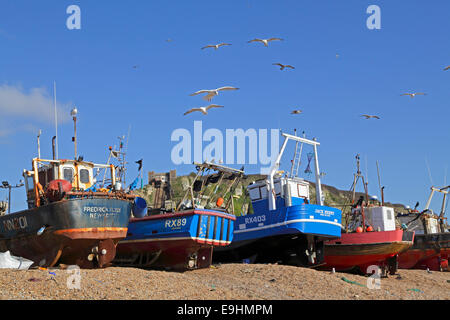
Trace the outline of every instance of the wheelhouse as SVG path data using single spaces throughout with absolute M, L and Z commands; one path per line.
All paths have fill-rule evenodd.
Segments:
M 39 207 L 41 204 L 41 197 L 46 192 L 50 182 L 57 180 L 70 182 L 71 187 L 71 191 L 77 192 L 90 191 L 97 182 L 94 173 L 94 169 L 109 169 L 111 179 L 109 180 L 111 184 L 105 191 L 113 189 L 116 187 L 115 169 L 114 165 L 95 164 L 91 162 L 72 160 L 48 160 L 35 158 L 32 162 L 32 166 L 33 170 L 24 170 L 23 174 L 27 195 L 28 208 Z

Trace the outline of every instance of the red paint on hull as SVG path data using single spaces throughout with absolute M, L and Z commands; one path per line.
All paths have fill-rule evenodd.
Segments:
M 138 255 L 144 252 L 148 252 L 147 264 L 153 268 L 161 268 L 177 270 L 184 270 L 189 264 L 190 257 L 194 254 L 197 254 L 197 265 L 189 267 L 193 269 L 209 267 L 211 263 L 213 246 L 207 244 L 203 244 L 198 241 L 192 239 L 172 240 L 157 239 L 152 241 L 145 241 L 120 244 L 120 255 L 124 255 L 129 257 L 134 255 Z M 141 264 L 145 266 L 145 261 Z
M 450 242 L 448 233 L 441 233 L 439 234 L 423 234 L 416 237 L 417 242 L 415 243 L 413 247 L 399 256 L 399 268 L 406 269 L 429 269 L 435 271 L 448 271 L 448 260 L 450 256 Z
M 129 223 L 145 223 L 150 221 L 180 218 L 196 215 L 201 216 L 221 217 L 227 220 L 228 226 L 227 234 L 224 233 L 224 238 L 220 232 L 220 238 L 225 240 L 212 239 L 211 236 L 216 238 L 215 231 L 208 238 L 208 234 L 200 236 L 197 230 L 197 237 L 190 236 L 176 237 L 172 236 L 156 238 L 132 239 L 125 239 L 118 244 L 118 253 L 115 262 L 120 265 L 128 265 L 176 270 L 180 271 L 190 269 L 206 268 L 210 266 L 212 262 L 212 257 L 213 247 L 227 246 L 231 243 L 229 235 L 233 233 L 229 223 L 236 220 L 235 216 L 218 212 L 196 209 L 170 214 L 162 214 L 149 216 L 142 218 L 132 218 Z M 199 223 L 197 228 L 201 228 Z
M 404 269 L 409 269 L 418 268 L 419 264 L 424 261 L 436 258 L 439 256 L 439 253 L 432 249 L 425 250 L 421 249 L 411 249 L 399 255 L 399 268 Z
M 329 269 L 334 268 L 339 271 L 343 271 L 352 269 L 358 267 L 362 272 L 366 272 L 368 266 L 373 265 L 384 267 L 388 265 L 390 259 L 396 257 L 399 253 L 407 250 L 413 243 L 413 239 L 404 240 L 403 230 L 395 230 L 393 231 L 370 232 L 358 233 L 350 233 L 342 234 L 341 238 L 325 242 L 324 249 L 324 256 L 325 264 L 324 268 Z

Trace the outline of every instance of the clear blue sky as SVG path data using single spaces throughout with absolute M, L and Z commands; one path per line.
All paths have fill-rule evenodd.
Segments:
M 57 82 L 57 96 L 61 123 L 59 127 L 59 153 L 62 158 L 71 158 L 73 154 L 71 139 L 73 126 L 68 114 L 74 104 L 78 109 L 78 149 L 87 161 L 106 162 L 108 145 L 117 144 L 117 136 L 126 135 L 131 124 L 129 148 L 129 177 L 135 177 L 138 171 L 134 161 L 143 158 L 145 170 L 189 172 L 194 166 L 174 166 L 169 159 L 174 143 L 170 141 L 171 132 L 179 127 L 193 131 L 193 120 L 203 120 L 203 129 L 278 128 L 290 133 L 295 128 L 320 141 L 319 158 L 322 171 L 327 172 L 322 182 L 345 190 L 351 186 L 355 153 L 361 154 L 363 172 L 367 158 L 370 194 L 379 195 L 375 161 L 380 162 L 387 201 L 412 205 L 420 200 L 422 209 L 429 194 L 430 181 L 425 158 L 430 166 L 433 183 L 442 187 L 450 159 L 449 130 L 450 71 L 442 71 L 450 63 L 449 20 L 450 2 L 446 0 L 426 1 L 335 1 L 213 0 L 169 1 L 0 1 L 0 88 L 4 91 L 0 105 L 0 179 L 16 183 L 21 177 L 22 169 L 30 167 L 32 157 L 36 156 L 36 136 L 38 129 L 42 129 L 42 156 L 51 158 L 51 139 L 55 132 L 52 115 L 53 80 Z M 199 113 L 182 116 L 187 109 L 206 105 L 202 98 L 188 96 L 199 89 L 210 89 L 228 85 L 238 87 L 239 91 L 222 93 L 212 101 L 226 107 L 213 110 L 207 117 Z M 370 30 L 366 27 L 367 7 L 373 3 L 381 8 L 381 30 Z M 67 6 L 75 4 L 81 7 L 81 30 L 67 30 Z M 267 49 L 260 43 L 246 43 L 255 38 L 282 37 L 284 41 L 271 43 Z M 24 190 L 13 193 L 13 209 L 25 208 Z M 204 50 L 200 47 L 227 41 L 233 46 Z M 275 62 L 294 65 L 297 69 L 282 71 L 273 66 Z M 382 120 L 364 120 L 360 114 L 378 114 Z M 399 96 L 405 92 L 426 92 L 428 96 Z M 295 117 L 289 113 L 297 107 L 305 112 Z M 258 166 L 246 166 L 248 173 L 258 172 Z M 6 192 L 0 189 L 0 199 L 6 198 Z M 291 155 L 287 153 L 284 169 Z M 440 208 L 437 200 L 433 208 Z

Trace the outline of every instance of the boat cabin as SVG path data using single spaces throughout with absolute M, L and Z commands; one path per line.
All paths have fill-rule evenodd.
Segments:
M 274 191 L 276 198 L 276 206 L 279 207 L 307 204 L 310 202 L 309 183 L 303 179 L 296 177 L 289 178 L 280 176 L 278 177 L 274 177 Z M 269 196 L 268 198 L 270 183 L 268 180 L 261 180 L 254 182 L 247 187 L 252 204 L 252 205 L 255 212 L 262 212 L 259 210 L 268 210 L 269 204 Z
M 348 230 L 356 230 L 357 227 L 365 225 L 367 227 L 371 226 L 374 231 L 392 231 L 396 230 L 396 218 L 395 213 L 393 208 L 384 206 L 371 206 L 365 207 L 357 206 L 356 208 L 352 208 L 352 216 L 354 217 L 348 226 Z
M 438 233 L 440 232 L 438 218 L 436 215 L 432 214 L 433 215 L 428 215 L 425 217 L 423 217 L 424 221 L 424 225 L 426 229 L 426 232 L 424 233 L 429 234 Z
M 374 230 L 385 231 L 392 231 L 396 230 L 396 226 L 394 209 L 390 207 L 382 206 L 375 206 L 369 207 L 364 208 L 365 219 L 366 225 L 370 225 Z
M 240 181 L 244 178 L 243 166 L 240 170 L 206 161 L 202 163 L 193 162 L 197 169 L 197 173 L 191 185 L 187 187 L 184 197 L 181 200 L 175 210 L 177 211 L 184 210 L 188 210 L 192 208 L 217 210 L 235 214 L 234 197 Z M 208 192 L 208 185 L 216 185 L 212 188 Z M 225 190 L 219 190 L 219 186 L 223 186 Z
M 438 233 L 440 232 L 439 223 L 439 217 L 432 212 L 430 209 L 427 213 L 413 212 L 406 214 L 398 214 L 397 217 L 401 224 L 405 224 L 409 231 L 413 231 L 417 234 L 423 234 Z
M 29 171 L 25 169 L 23 173 L 27 195 L 28 208 L 32 208 L 40 206 L 44 195 L 52 181 L 66 181 L 70 183 L 70 191 L 87 191 L 94 186 L 97 181 L 94 176 L 94 168 L 110 169 L 111 180 L 111 186 L 115 186 L 115 169 L 113 165 L 107 165 L 95 164 L 91 162 L 72 160 L 45 160 L 35 158 L 32 162 L 33 170 Z
M 446 219 L 445 214 L 447 206 L 447 199 L 450 187 L 450 185 L 442 188 L 431 187 L 431 192 L 428 199 L 424 209 L 421 213 L 415 210 L 414 210 L 406 214 L 399 215 L 397 216 L 401 223 L 406 225 L 409 231 L 414 231 L 418 234 L 434 234 L 448 231 L 448 225 L 446 225 Z M 442 204 L 441 207 L 441 211 L 439 215 L 434 213 L 430 207 L 433 196 L 437 192 L 443 194 Z

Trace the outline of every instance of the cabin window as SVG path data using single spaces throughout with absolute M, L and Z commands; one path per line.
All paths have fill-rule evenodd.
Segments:
M 89 171 L 86 169 L 81 169 L 80 172 L 80 182 L 84 184 L 85 184 L 89 183 L 90 179 L 89 178 Z
M 276 182 L 275 184 L 274 182 L 274 187 L 276 196 L 280 196 L 281 194 L 281 182 Z
M 265 185 L 259 188 L 260 190 L 261 197 L 262 199 L 266 199 L 267 197 L 267 186 Z
M 27 181 L 27 190 L 30 191 L 34 190 L 34 177 L 32 176 L 28 176 L 26 177 Z
M 259 200 L 262 198 L 261 195 L 260 189 L 257 187 L 258 188 L 249 189 L 249 193 L 252 200 L 252 201 Z
M 390 210 L 385 211 L 387 212 L 387 220 L 392 220 L 392 211 Z
M 66 180 L 70 182 L 74 181 L 73 180 L 74 172 L 73 168 L 64 168 L 63 171 L 63 176 L 64 180 Z
M 309 190 L 307 185 L 297 184 L 297 187 L 298 197 L 305 198 L 305 199 L 309 198 Z
M 46 180 L 47 176 L 45 171 L 42 170 L 38 172 L 38 179 L 40 184 L 44 186 L 46 185 L 48 181 Z

